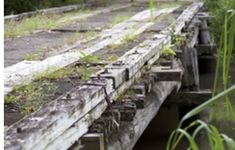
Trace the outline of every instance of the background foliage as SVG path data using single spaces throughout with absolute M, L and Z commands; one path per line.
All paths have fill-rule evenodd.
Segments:
M 74 4 L 85 2 L 85 0 L 4 0 L 4 15 L 15 14 L 29 11 L 33 11 L 39 9 L 45 8 L 56 7 L 65 5 Z

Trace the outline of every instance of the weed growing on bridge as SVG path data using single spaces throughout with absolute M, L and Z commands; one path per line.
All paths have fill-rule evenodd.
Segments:
M 36 15 L 29 18 L 24 18 L 19 21 L 17 20 L 12 20 L 4 22 L 4 37 L 5 39 L 12 38 L 20 36 L 27 35 L 31 33 L 36 30 L 46 30 L 64 26 L 76 20 L 77 19 L 73 16 L 83 14 L 90 12 L 90 10 L 86 10 L 82 9 L 80 10 L 74 11 L 69 13 L 61 14 L 55 14 L 51 15 L 41 14 Z
M 38 55 L 34 53 L 32 54 L 27 54 L 24 58 L 24 60 L 31 61 L 36 60 L 38 56 Z
M 67 77 L 73 73 L 75 71 L 72 69 L 68 69 L 63 68 L 59 69 L 56 71 L 52 73 L 47 73 L 44 75 L 43 75 L 46 79 L 50 79 L 54 80 L 61 79 Z
M 29 18 L 21 19 L 23 20 L 17 21 L 13 20 L 7 21 L 4 23 L 4 38 L 11 38 L 19 36 L 26 35 L 30 33 L 35 30 L 42 29 L 50 29 L 57 26 L 56 20 L 60 17 L 56 15 L 51 16 L 47 16 L 42 14 L 41 15 L 37 15 L 33 17 Z
M 54 94 L 56 87 L 53 83 L 49 83 L 51 82 L 44 80 L 40 80 L 42 81 L 36 81 L 26 86 L 15 86 L 13 92 L 9 95 L 5 96 L 5 104 L 10 105 L 12 105 L 18 107 L 20 111 L 23 115 L 29 114 L 35 111 L 46 101 L 46 97 L 47 97 Z
M 112 21 L 112 25 L 115 25 L 125 21 L 130 18 L 131 15 L 128 13 L 124 15 L 119 15 L 115 17 Z
M 98 35 L 97 32 L 93 31 L 87 31 L 84 36 L 86 40 L 89 40 L 97 36 Z
M 163 45 L 162 52 L 161 50 L 161 55 L 164 57 L 169 57 L 173 56 L 173 57 L 177 54 L 175 52 L 171 47 L 173 46 L 167 45 Z
M 174 28 L 176 28 L 176 24 L 174 22 L 171 26 L 170 31 L 169 29 L 171 38 L 171 44 L 175 46 L 179 46 L 183 44 L 184 40 L 184 39 L 180 34 L 176 33 L 176 29 Z
M 122 37 L 121 44 L 125 44 L 131 41 L 134 41 L 136 37 L 136 35 L 132 34 L 127 34 L 123 39 Z
M 82 75 L 81 78 L 83 80 L 88 80 L 90 78 L 91 72 L 88 68 L 89 63 L 96 62 L 100 61 L 98 60 L 100 59 L 96 56 L 90 55 L 86 53 L 81 51 L 80 54 L 81 52 L 81 59 L 83 63 L 80 68 L 79 70 Z
M 154 18 L 154 14 L 153 16 L 155 5 L 154 4 L 154 0 L 149 0 L 149 6 L 151 19 L 152 21 Z

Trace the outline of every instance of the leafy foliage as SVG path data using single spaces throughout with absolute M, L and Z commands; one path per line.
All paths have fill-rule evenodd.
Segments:
M 83 64 L 80 69 L 79 72 L 83 73 L 82 74 L 82 80 L 88 80 L 90 76 L 91 73 L 88 69 L 88 67 L 89 63 L 96 62 L 100 61 L 99 60 L 97 56 L 88 55 L 86 52 L 81 51 L 80 54 L 81 52 L 81 59 L 83 63 Z
M 209 108 L 210 107 L 215 103 L 222 100 L 229 95 L 234 92 L 235 92 L 235 85 L 233 85 L 233 86 L 219 94 L 213 97 L 207 101 L 192 110 L 185 115 L 180 122 L 179 126 L 171 135 L 168 142 L 167 146 L 167 150 L 172 150 L 176 149 L 183 137 L 186 137 L 190 144 L 188 149 L 197 150 L 199 150 L 198 143 L 197 145 L 196 139 L 197 135 L 202 131 L 206 132 L 207 133 L 210 149 L 215 150 L 223 150 L 227 149 L 230 150 L 234 150 L 235 146 L 235 141 L 227 136 L 219 133 L 218 129 L 214 126 L 210 124 L 204 122 L 200 120 L 196 120 L 186 127 L 182 129 L 181 127 L 182 127 L 183 122 L 196 115 L 202 111 Z M 191 135 L 189 131 L 189 130 L 196 127 L 196 128 Z
M 62 6 L 70 4 L 75 4 L 83 2 L 80 0 L 5 0 L 4 3 L 4 13 L 5 15 L 14 14 L 30 11 L 33 11 L 38 9 L 54 7 Z
M 174 50 L 172 49 L 170 45 L 164 45 L 161 53 L 163 56 L 175 56 L 176 54 Z

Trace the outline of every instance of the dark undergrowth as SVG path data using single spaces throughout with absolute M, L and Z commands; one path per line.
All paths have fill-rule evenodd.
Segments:
M 34 11 L 40 9 L 55 7 L 63 6 L 68 5 L 75 4 L 92 3 L 106 3 L 110 0 L 4 0 L 4 15 L 16 14 L 30 11 Z

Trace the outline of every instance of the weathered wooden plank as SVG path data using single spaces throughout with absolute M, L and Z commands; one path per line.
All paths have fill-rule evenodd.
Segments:
M 17 66 L 13 66 L 15 65 L 6 68 L 5 67 L 4 72 L 9 73 L 9 74 L 14 73 L 20 70 L 23 70 L 29 66 L 38 62 L 39 61 L 27 61 L 25 60 L 19 63 L 17 63 Z
M 88 4 L 79 4 L 75 5 L 72 5 L 60 7 L 56 7 L 47 9 L 43 9 L 35 11 L 27 12 L 15 15 L 9 15 L 4 17 L 4 21 L 13 20 L 11 19 L 18 20 L 24 17 L 30 17 L 34 15 L 42 13 L 51 14 L 62 13 L 67 12 L 78 9 L 82 8 L 86 6 L 88 6 Z
M 185 69 L 185 72 L 183 78 L 183 86 L 190 88 L 194 88 L 195 90 L 199 88 L 199 74 L 198 61 L 198 57 L 197 52 L 195 48 L 184 48 L 183 51 L 182 59 L 182 63 Z
M 61 23 L 62 21 L 62 23 L 67 21 L 76 20 L 80 20 L 96 15 L 104 13 L 108 13 L 108 12 L 117 10 L 130 7 L 131 6 L 133 5 L 131 4 L 126 4 L 124 5 L 117 5 L 111 6 L 107 8 L 103 8 L 99 10 L 97 10 L 93 12 L 89 13 L 89 12 L 84 14 L 80 14 L 76 16 L 71 17 L 71 18 L 60 20 Z
M 40 62 L 30 66 L 26 69 L 16 72 L 10 74 L 6 73 L 4 76 L 4 83 L 7 87 L 11 87 L 17 85 L 22 85 L 30 83 L 35 77 L 35 75 L 42 75 L 46 72 L 51 73 L 59 69 L 77 61 L 82 57 L 79 49 L 74 49 L 73 51 L 69 52 L 59 55 L 48 58 Z M 107 33 L 108 32 L 101 33 L 101 41 L 100 41 L 92 46 L 84 50 L 87 54 L 91 54 L 111 44 L 118 43 L 120 43 L 123 39 L 124 38 L 129 35 L 135 36 L 141 33 L 154 23 L 152 22 L 143 23 L 133 22 L 136 24 L 131 26 L 127 23 L 129 28 L 125 28 L 122 30 L 117 29 Z M 178 7 L 173 8 L 158 10 L 154 17 L 156 17 L 164 13 L 169 13 L 176 9 Z M 138 16 L 143 13 L 139 13 L 134 16 L 134 17 Z M 103 34 L 108 34 L 104 36 L 106 37 L 102 37 Z M 6 90 L 5 93 L 7 94 Z
M 7 129 L 5 133 L 5 149 L 19 148 L 28 149 L 43 149 L 56 148 L 60 145 L 57 141 L 66 141 L 64 147 L 65 148 L 73 144 L 76 139 L 80 138 L 82 134 L 86 133 L 90 123 L 95 120 L 91 116 L 98 112 L 92 110 L 96 110 L 99 112 L 103 112 L 102 109 L 106 107 L 105 99 L 106 95 L 104 90 L 101 86 L 93 85 L 81 85 L 77 87 L 70 91 L 70 95 L 71 99 L 66 99 L 66 95 L 64 95 L 44 106 L 43 108 L 18 122 Z M 128 64 L 131 66 L 124 66 L 130 69 L 135 68 L 130 76 L 129 80 L 125 81 L 113 92 L 113 80 L 107 79 L 94 79 L 89 82 L 97 82 L 100 84 L 105 84 L 107 90 L 107 94 L 111 94 L 110 97 L 115 100 L 119 95 L 121 93 L 130 87 L 146 70 L 148 68 L 159 58 L 160 49 L 154 49 L 162 43 L 169 40 L 169 35 L 164 35 L 160 38 L 154 38 L 145 42 L 136 47 L 134 51 L 140 47 L 141 55 L 137 55 L 140 62 L 132 63 Z M 80 130 L 75 132 L 76 129 L 71 127 L 77 122 Z M 130 61 L 134 57 L 125 56 L 131 59 L 124 59 Z M 169 90 L 162 89 L 163 92 Z M 202 3 L 198 3 L 199 7 Z M 78 121 L 84 120 L 82 123 Z M 144 52 L 145 49 L 148 52 Z M 101 106 L 97 105 L 100 104 Z
M 85 145 L 84 146 L 84 150 L 93 150 L 97 148 L 99 149 L 97 150 L 105 150 L 105 146 L 104 146 L 105 144 L 104 139 L 104 135 L 99 133 L 100 134 L 94 133 L 89 133 L 85 135 L 84 135 L 81 140 L 81 144 Z
M 138 70 L 142 67 L 145 62 L 155 55 L 160 54 L 160 50 L 159 49 L 162 44 L 169 44 L 171 40 L 171 37 L 169 36 L 161 35 L 164 34 L 169 35 L 169 30 L 167 30 L 171 28 L 171 25 L 169 28 L 161 32 L 161 34 L 158 34 L 154 35 L 153 40 L 146 41 L 139 45 L 139 47 L 136 47 L 134 48 L 119 59 L 118 58 L 119 62 L 123 62 L 127 67 L 129 75 L 128 75 L 130 79 L 137 71 Z M 202 7 L 203 3 L 194 3 L 186 9 L 177 19 L 175 25 L 176 23 L 175 30 L 176 34 L 182 33 L 181 32 L 181 31 L 186 24 L 186 23 L 191 21 L 191 20 L 195 15 L 198 10 Z M 133 66 L 134 63 L 134 67 L 128 68 L 129 66 Z
M 44 148 L 45 149 L 49 150 L 58 149 L 67 149 L 81 137 L 86 133 L 88 132 L 88 127 L 92 124 L 94 120 L 98 119 L 105 110 L 107 106 L 107 103 L 104 101 L 100 102 L 95 108 L 90 111 L 92 112 L 87 113 L 84 117 L 73 124 L 72 124 L 70 128 L 66 129 L 66 131 L 56 138 Z M 62 143 L 64 144 L 61 144 Z
M 106 98 L 105 92 L 102 86 L 90 85 L 82 85 L 73 89 L 70 93 L 71 99 L 66 99 L 65 97 L 66 95 L 60 97 L 54 101 L 51 102 L 44 106 L 43 108 L 9 127 L 6 131 L 5 141 L 5 149 L 10 149 L 18 147 L 25 149 L 44 149 L 50 143 L 64 132 L 68 130 L 74 123 L 78 120 L 82 118 L 92 109 L 102 101 Z M 109 95 L 113 91 L 112 84 L 112 80 L 104 79 L 94 80 L 90 83 L 100 84 L 104 84 Z M 85 132 L 82 128 L 81 132 Z M 88 123 L 85 121 L 86 125 Z M 12 142 L 14 143 L 12 146 Z
M 156 76 L 156 80 L 159 81 L 181 81 L 183 73 L 183 70 L 180 68 L 172 69 L 174 68 L 167 68 L 159 66 L 152 66 L 150 72 L 150 73 L 155 75 Z
M 187 31 L 189 35 L 188 36 L 186 40 L 186 46 L 191 48 L 196 47 L 194 46 L 198 44 L 199 29 L 199 26 L 197 25 L 196 24 L 197 21 L 194 19 L 194 20 L 190 25 L 194 27 L 188 27 L 191 28 L 191 32 L 190 30 Z
M 115 135 L 109 139 L 109 143 L 107 145 L 107 150 L 131 150 L 150 122 L 154 117 L 156 115 L 162 104 L 166 98 L 176 86 L 178 82 L 157 82 L 154 86 L 153 92 L 147 96 L 147 103 L 145 108 L 143 109 L 138 109 L 133 122 L 129 123 L 125 123 L 121 124 L 121 126 L 119 132 L 115 133 Z

